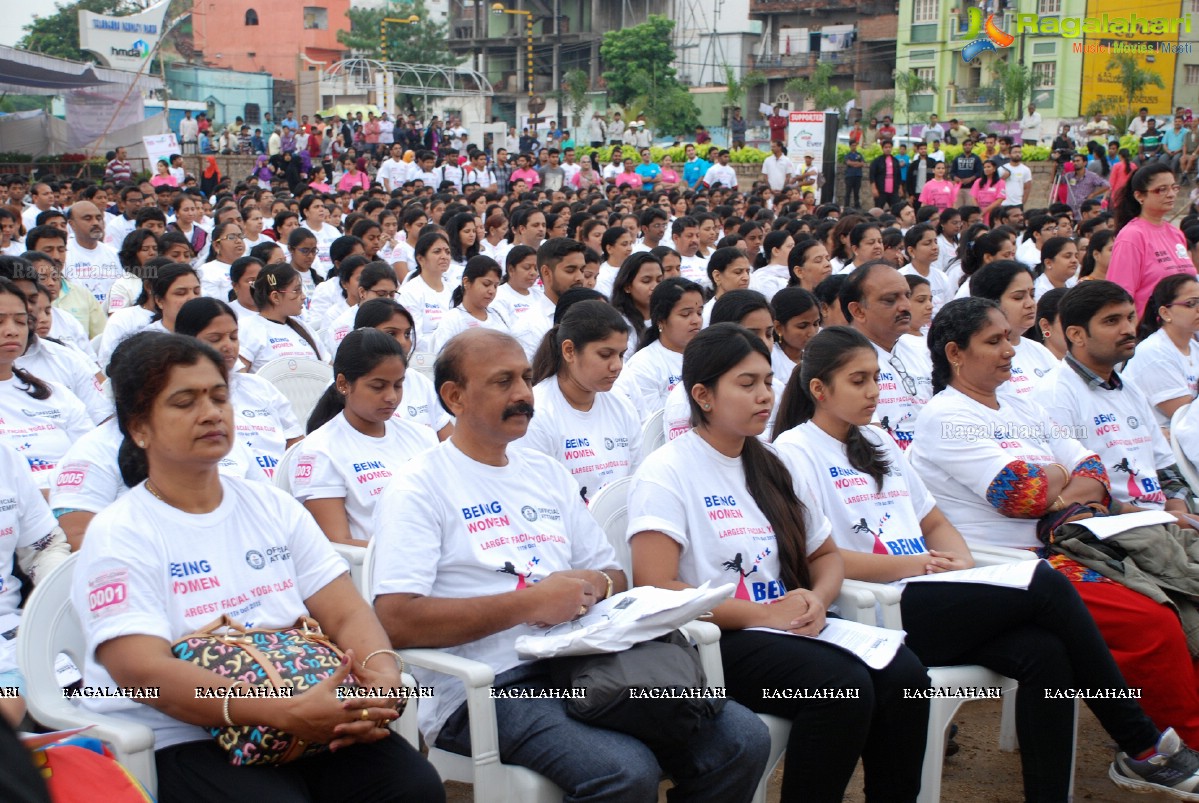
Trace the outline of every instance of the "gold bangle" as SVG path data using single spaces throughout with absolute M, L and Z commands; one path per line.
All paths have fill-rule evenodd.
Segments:
M 607 583 L 606 593 L 602 599 L 608 599 L 613 595 L 614 583 L 610 575 L 605 571 L 601 570 L 597 570 L 605 579 Z
M 1071 474 L 1067 468 L 1063 465 L 1055 462 L 1050 465 L 1059 469 L 1062 471 L 1066 485 L 1071 481 Z
M 1062 497 L 1059 495 L 1056 500 L 1050 508 L 1050 512 L 1055 512 L 1063 510 L 1067 506 Z
M 385 649 L 379 649 L 366 656 L 361 663 L 364 668 L 372 658 L 380 654 L 388 654 L 395 658 L 398 664 L 399 669 L 402 675 L 404 671 L 404 663 L 400 655 L 393 650 Z
M 230 704 L 232 697 L 232 690 L 243 684 L 243 680 L 234 682 L 231 686 L 227 687 L 227 691 L 223 701 L 223 719 L 226 726 L 231 727 L 236 727 L 236 723 L 233 722 L 230 715 Z

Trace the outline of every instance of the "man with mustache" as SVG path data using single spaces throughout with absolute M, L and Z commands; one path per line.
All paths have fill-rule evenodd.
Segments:
M 104 243 L 104 213 L 91 201 L 79 201 L 72 205 L 68 223 L 74 234 L 74 240 L 68 244 L 63 274 L 66 279 L 82 285 L 91 292 L 106 314 L 108 313 L 108 294 L 112 284 L 124 275 L 116 250 Z
M 1176 464 L 1170 446 L 1157 423 L 1148 397 L 1118 374 L 1114 368 L 1132 357 L 1136 349 L 1136 315 L 1132 297 L 1121 287 L 1107 280 L 1088 281 L 1066 293 L 1058 307 L 1068 350 L 1062 367 L 1044 379 L 1032 397 L 1046 408 L 1053 422 L 1102 458 L 1110 479 L 1116 511 L 1163 510 L 1177 515 L 1180 526 L 1194 529 L 1194 524 L 1185 518 L 1188 488 Z
M 568 470 L 548 455 L 508 446 L 525 435 L 534 411 L 530 366 L 515 338 L 481 327 L 454 336 L 436 359 L 434 381 L 443 407 L 457 419 L 450 439 L 412 460 L 384 491 L 375 511 L 376 560 L 370 594 L 394 648 L 433 647 L 488 664 L 495 673 L 496 721 L 501 759 L 545 775 L 562 789 L 568 799 L 641 800 L 654 798 L 662 770 L 671 775 L 680 794 L 693 801 L 749 801 L 764 767 L 769 740 L 756 717 L 730 700 L 716 717 L 702 720 L 684 752 L 653 751 L 634 737 L 579 722 L 566 714 L 565 700 L 538 697 L 553 687 L 549 672 L 554 660 L 529 662 L 516 655 L 515 638 L 582 617 L 596 603 L 627 588 L 626 578 L 600 527 L 590 515 Z M 426 743 L 466 755 L 470 748 L 465 692 L 459 680 L 416 668 L 418 680 L 437 689 L 433 700 L 421 700 L 420 723 Z
M 866 263 L 849 274 L 839 293 L 838 300 L 846 320 L 869 339 L 877 352 L 880 373 L 879 382 L 880 393 L 874 421 L 888 420 L 887 431 L 903 450 L 909 448 L 919 411 L 932 396 L 932 366 L 925 341 L 907 333 L 911 322 L 911 293 L 906 280 L 890 263 L 879 260 Z

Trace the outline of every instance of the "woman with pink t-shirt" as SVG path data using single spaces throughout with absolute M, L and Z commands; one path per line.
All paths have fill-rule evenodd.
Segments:
M 1175 175 L 1166 163 L 1154 162 L 1138 168 L 1130 178 L 1115 212 L 1116 236 L 1107 278 L 1123 287 L 1133 296 L 1138 316 L 1143 316 L 1149 298 L 1157 284 L 1166 276 L 1182 273 L 1196 274 L 1196 269 L 1189 255 L 1185 235 L 1164 218 L 1172 211 L 1179 189 Z
M 933 205 L 941 212 L 953 205 L 961 184 L 946 179 L 946 165 L 942 162 L 935 162 L 933 167 L 934 177 L 926 182 L 920 194 L 919 199 L 922 205 Z
M 999 177 L 998 166 L 994 160 L 988 159 L 983 162 L 983 175 L 970 189 L 971 194 L 982 211 L 984 220 L 988 225 L 992 225 L 992 214 L 1006 198 L 1006 188 L 1005 181 Z

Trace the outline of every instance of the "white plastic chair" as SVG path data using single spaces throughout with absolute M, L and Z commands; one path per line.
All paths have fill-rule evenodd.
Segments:
M 417 371 L 432 381 L 434 376 L 434 368 L 437 354 L 429 352 L 413 352 L 409 357 L 408 367 Z
M 524 767 L 504 764 L 500 761 L 495 707 L 489 691 L 496 677 L 493 669 L 486 664 L 434 649 L 409 649 L 399 652 L 407 666 L 423 668 L 455 677 L 462 682 L 466 691 L 472 756 L 462 756 L 428 744 L 428 758 L 443 780 L 473 784 L 473 798 L 476 803 L 507 803 L 511 801 L 534 803 L 560 803 L 565 793 L 546 778 Z M 367 600 L 371 601 L 370 587 L 377 541 L 372 540 L 366 549 L 360 588 Z M 416 717 L 417 701 L 411 701 L 401 722 Z
M 84 665 L 86 647 L 82 627 L 70 600 L 70 595 L 77 555 L 73 555 L 40 580 L 26 603 L 17 650 L 19 666 L 26 682 L 25 699 L 31 716 L 42 725 L 56 730 L 92 726 L 87 734 L 103 741 L 109 746 L 117 760 L 153 794 L 157 794 L 157 785 L 153 730 L 147 726 L 116 717 L 82 709 L 72 701 L 64 698 L 54 670 L 55 658 L 64 652 L 79 668 Z
M 290 494 L 292 493 L 291 481 L 295 463 L 303 447 L 303 440 L 287 449 L 285 453 L 276 466 L 273 478 L 274 485 Z M 365 548 L 351 544 L 331 543 L 335 550 L 349 565 L 351 577 L 356 587 L 362 588 L 362 580 L 363 562 L 365 558 Z
M 642 455 L 647 455 L 666 443 L 666 436 L 663 428 L 664 410 L 659 410 L 648 418 L 642 425 Z
M 1199 495 L 1199 471 L 1189 456 L 1185 454 L 1176 437 L 1176 433 L 1191 406 L 1195 402 L 1191 402 L 1180 407 L 1173 413 L 1170 423 L 1170 444 L 1180 471 L 1193 492 Z
M 255 373 L 259 376 L 268 380 L 288 399 L 298 420 L 305 423 L 317 402 L 334 378 L 333 369 L 329 364 L 317 360 L 303 359 L 281 358 L 268 363 Z

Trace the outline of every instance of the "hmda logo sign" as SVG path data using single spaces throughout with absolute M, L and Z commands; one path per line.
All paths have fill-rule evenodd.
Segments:
M 114 47 L 110 48 L 110 55 L 124 57 L 143 59 L 148 57 L 151 49 L 148 43 L 140 39 L 132 43 L 129 49 L 125 49 Z

